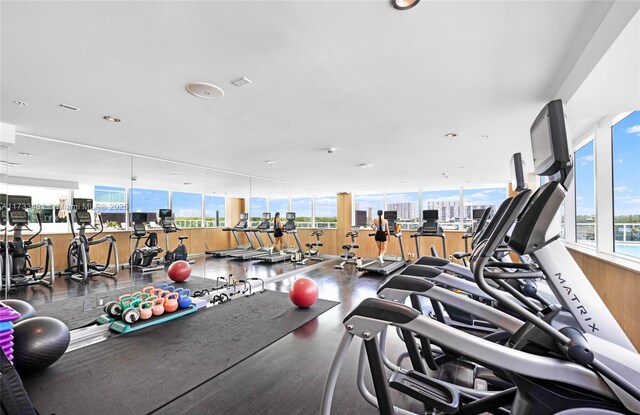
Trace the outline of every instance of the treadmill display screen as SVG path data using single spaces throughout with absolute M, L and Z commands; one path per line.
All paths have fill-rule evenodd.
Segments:
M 385 211 L 384 214 L 384 219 L 387 219 L 389 223 L 389 228 L 392 233 L 394 231 L 397 218 L 397 211 Z
M 422 220 L 427 221 L 437 221 L 439 218 L 439 211 L 437 210 L 423 210 Z
M 262 219 L 265 220 L 270 220 L 271 218 L 271 213 L 267 212 L 264 212 L 262 215 Z
M 362 210 L 356 210 L 355 213 L 355 226 L 358 227 L 366 227 L 367 217 L 367 212 Z
M 286 215 L 286 220 L 288 221 L 292 221 L 296 219 L 296 214 L 293 212 L 287 212 Z
M 158 217 L 160 218 L 164 218 L 173 216 L 172 214 L 172 210 L 170 209 L 159 209 L 158 213 Z
M 249 216 L 248 217 L 248 213 L 241 213 L 240 216 L 240 221 L 247 221 Z

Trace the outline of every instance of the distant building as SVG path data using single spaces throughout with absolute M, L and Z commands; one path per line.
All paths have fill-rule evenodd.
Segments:
M 417 202 L 402 202 L 398 203 L 387 203 L 387 211 L 397 211 L 397 215 L 398 219 L 403 220 L 409 220 L 414 219 L 418 217 L 417 208 Z

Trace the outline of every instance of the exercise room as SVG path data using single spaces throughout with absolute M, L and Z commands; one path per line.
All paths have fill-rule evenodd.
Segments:
M 164 1 L 0 1 L 0 414 L 5 415 L 273 414 L 338 415 L 512 414 L 517 415 L 640 414 L 640 80 L 640 0 L 514 1 L 370 0 Z

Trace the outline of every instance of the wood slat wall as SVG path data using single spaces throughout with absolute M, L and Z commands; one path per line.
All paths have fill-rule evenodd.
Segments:
M 636 299 L 640 298 L 640 272 L 633 271 L 597 257 L 573 249 L 567 248 L 609 309 L 637 349 L 640 349 L 640 302 Z

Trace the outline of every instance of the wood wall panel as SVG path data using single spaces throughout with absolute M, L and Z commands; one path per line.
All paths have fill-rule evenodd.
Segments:
M 640 302 L 636 299 L 640 298 L 640 272 L 630 270 L 594 256 L 569 248 L 569 251 L 611 312 L 637 349 L 640 349 Z

